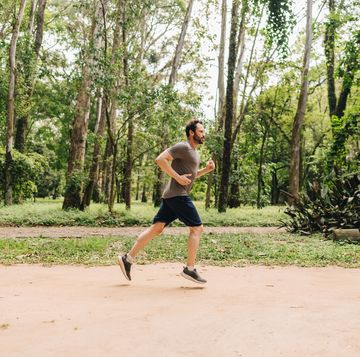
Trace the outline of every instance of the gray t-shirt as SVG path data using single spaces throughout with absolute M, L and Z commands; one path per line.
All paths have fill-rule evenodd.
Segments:
M 171 166 L 179 175 L 188 174 L 193 174 L 187 177 L 192 181 L 189 185 L 185 186 L 180 185 L 175 179 L 171 178 L 164 191 L 162 197 L 166 199 L 177 196 L 187 196 L 191 189 L 194 180 L 195 180 L 199 167 L 200 162 L 200 158 L 199 153 L 195 149 L 191 147 L 190 143 L 186 141 L 180 142 L 169 148 L 168 151 L 174 160 L 172 161 Z

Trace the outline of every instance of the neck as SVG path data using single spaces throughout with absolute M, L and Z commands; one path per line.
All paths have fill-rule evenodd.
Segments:
M 192 137 L 191 139 L 189 136 L 188 141 L 189 143 L 193 149 L 196 149 L 199 144 L 194 141 Z

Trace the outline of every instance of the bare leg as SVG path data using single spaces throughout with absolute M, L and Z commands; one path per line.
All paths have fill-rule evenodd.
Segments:
M 165 223 L 161 222 L 156 222 L 151 226 L 143 232 L 140 234 L 129 253 L 131 257 L 135 257 L 138 253 L 141 250 L 154 238 L 160 234 L 163 230 L 165 226 Z
M 190 232 L 188 242 L 188 251 L 187 266 L 194 266 L 195 264 L 196 256 L 199 245 L 200 239 L 204 229 L 202 225 L 200 226 L 190 227 Z

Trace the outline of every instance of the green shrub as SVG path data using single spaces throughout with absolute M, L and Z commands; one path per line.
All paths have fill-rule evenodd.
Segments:
M 322 188 L 313 185 L 309 185 L 308 193 L 301 194 L 300 198 L 294 206 L 288 206 L 285 210 L 285 214 L 290 215 L 290 220 L 282 223 L 290 232 L 299 232 L 305 234 L 309 234 L 315 232 L 322 232 L 327 236 L 336 228 L 360 228 L 360 174 L 349 174 L 330 180 L 328 184 Z
M 45 171 L 48 170 L 48 163 L 45 157 L 37 153 L 30 153 L 25 155 L 13 149 L 12 154 L 13 159 L 11 167 L 11 175 L 13 184 L 12 186 L 14 203 L 20 203 L 27 199 L 33 198 L 37 192 L 37 185 L 39 181 L 43 176 Z M 0 150 L 0 187 L 1 199 L 4 195 L 4 182 L 5 154 L 5 150 Z

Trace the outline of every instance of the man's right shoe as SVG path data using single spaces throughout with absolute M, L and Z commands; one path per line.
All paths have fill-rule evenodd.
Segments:
M 182 272 L 181 271 L 181 276 L 196 283 L 203 284 L 205 284 L 207 281 L 205 279 L 201 278 L 196 269 L 192 270 L 190 270 L 186 267 L 185 266 Z
M 127 254 L 126 254 L 122 256 L 118 256 L 118 262 L 121 269 L 124 275 L 127 280 L 131 281 L 131 274 L 130 276 L 131 266 L 132 264 L 127 261 Z

